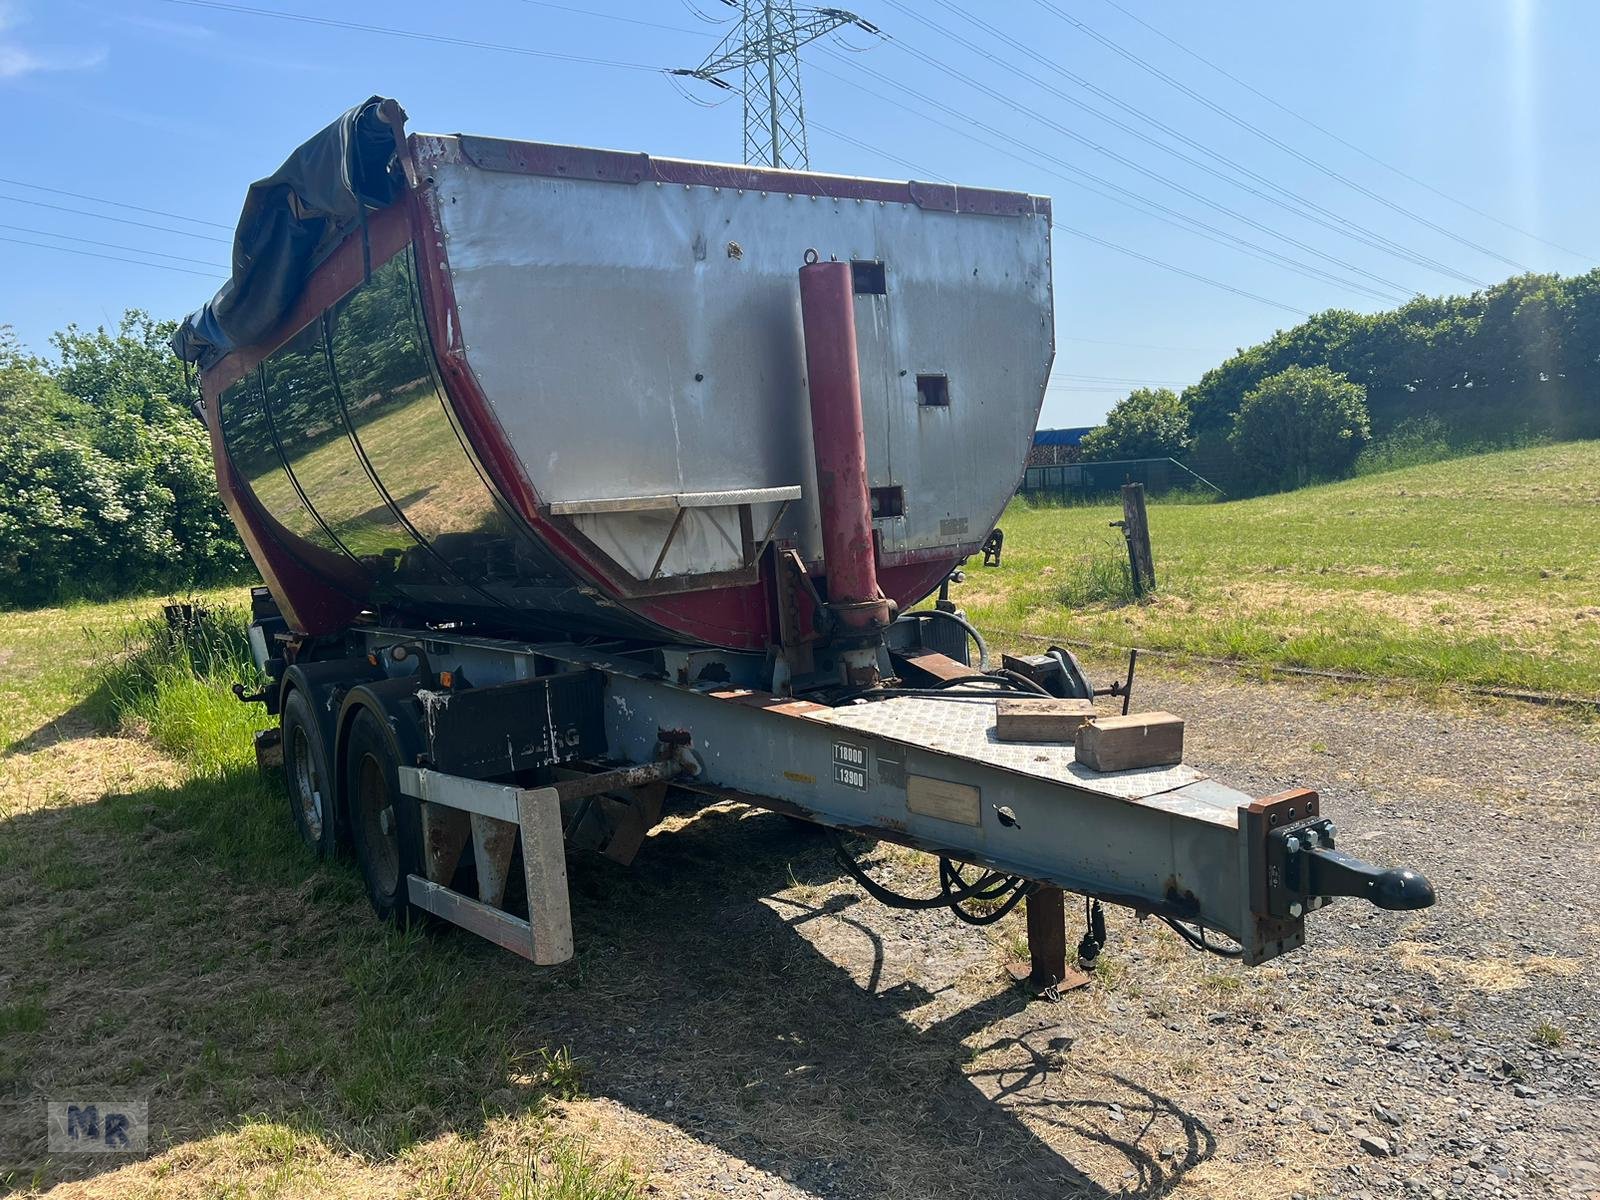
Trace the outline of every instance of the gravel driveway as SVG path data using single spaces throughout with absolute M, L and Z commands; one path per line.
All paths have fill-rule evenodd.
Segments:
M 1518 707 L 1456 711 L 1398 699 L 1337 696 L 1297 683 L 1245 683 L 1223 675 L 1150 671 L 1140 684 L 1139 707 L 1166 708 L 1189 718 L 1189 761 L 1258 795 L 1296 784 L 1318 787 L 1348 849 L 1379 862 L 1418 865 L 1436 882 L 1441 902 L 1426 913 L 1388 913 L 1344 900 L 1314 919 L 1306 950 L 1254 971 L 1186 951 L 1167 930 L 1112 909 L 1111 942 L 1093 984 L 1054 1004 L 1026 1001 L 998 981 L 1002 962 L 1018 953 L 1019 920 L 986 935 L 939 914 L 900 914 L 859 899 L 819 842 L 769 816 L 716 808 L 662 834 L 635 866 L 638 891 L 610 877 L 577 872 L 594 927 L 578 936 L 613 939 L 581 993 L 535 1020 L 537 1036 L 572 1042 L 597 1103 L 659 1132 L 630 1150 L 662 1194 L 761 1196 L 1600 1196 L 1600 991 L 1591 947 L 1600 928 L 1600 838 L 1591 827 L 1600 752 L 1594 728 Z M 881 852 L 878 871 L 920 891 L 927 868 L 897 852 Z M 672 891 L 675 913 L 645 917 L 653 887 Z M 641 920 L 630 932 L 612 925 L 626 910 Z

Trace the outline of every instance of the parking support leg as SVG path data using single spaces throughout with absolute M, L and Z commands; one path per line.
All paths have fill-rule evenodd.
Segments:
M 1025 899 L 1026 925 L 1030 956 L 1028 968 L 1016 963 L 1010 969 L 1017 981 L 1045 998 L 1058 999 L 1060 991 L 1082 986 L 1089 978 L 1078 970 L 1067 966 L 1067 944 L 1063 890 L 1057 887 L 1041 886 Z

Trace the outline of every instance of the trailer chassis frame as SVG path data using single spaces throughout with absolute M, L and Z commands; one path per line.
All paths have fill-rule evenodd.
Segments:
M 1302 946 L 1305 917 L 1329 898 L 1310 894 L 1284 901 L 1284 852 L 1275 830 L 1321 818 L 1315 793 L 1295 792 L 1260 800 L 1189 768 L 1156 768 L 1100 775 L 1070 765 L 1055 775 L 982 748 L 967 752 L 925 721 L 951 713 L 969 725 L 994 707 L 983 699 L 928 701 L 920 709 L 892 699 L 835 707 L 770 694 L 756 686 L 770 668 L 761 656 L 702 647 L 520 642 L 443 631 L 366 627 L 353 631 L 392 676 L 417 667 L 391 651 L 398 646 L 421 647 L 423 660 L 483 687 L 589 670 L 601 678 L 605 755 L 573 765 L 591 773 L 532 787 L 472 779 L 432 769 L 424 757 L 402 771 L 402 791 L 422 803 L 424 829 L 449 828 L 458 844 L 470 837 L 480 865 L 480 896 L 463 896 L 447 887 L 453 859 L 408 880 L 412 903 L 544 965 L 563 961 L 573 953 L 561 830 L 561 801 L 662 783 L 708 802 L 738 802 L 835 829 L 884 840 L 1225 935 L 1239 943 L 1242 961 L 1255 965 Z M 530 908 L 527 922 L 498 909 L 513 835 L 521 835 Z M 1036 949 L 1033 979 L 1065 975 L 1065 942 L 1052 936 Z M 452 700 L 419 675 L 418 694 L 429 710 Z

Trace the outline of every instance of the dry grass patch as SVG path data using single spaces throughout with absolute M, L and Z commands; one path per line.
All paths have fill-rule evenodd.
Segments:
M 1494 994 L 1518 990 L 1531 986 L 1533 976 L 1569 977 L 1579 974 L 1585 967 L 1584 959 L 1539 955 L 1515 957 L 1509 947 L 1486 946 L 1484 958 L 1467 958 L 1445 954 L 1426 944 L 1413 941 L 1397 941 L 1389 950 L 1406 969 L 1462 984 L 1479 991 Z

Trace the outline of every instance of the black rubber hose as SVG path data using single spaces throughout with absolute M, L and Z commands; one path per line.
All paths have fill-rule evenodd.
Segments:
M 1016 876 L 1002 876 L 994 872 L 988 872 L 973 887 L 982 891 L 975 899 L 988 901 L 1008 896 L 1004 903 L 991 912 L 981 914 L 969 912 L 953 899 L 949 905 L 952 912 L 965 923 L 977 926 L 984 926 L 996 923 L 1013 910 L 1020 901 L 1038 887 Z M 941 886 L 949 890 L 951 883 L 964 884 L 964 878 L 958 865 L 947 859 L 940 858 Z M 982 886 L 989 881 L 993 881 L 987 889 Z
M 1006 691 L 1016 692 L 1024 690 L 996 676 L 975 676 L 969 678 L 951 681 L 942 686 L 932 686 L 923 688 L 887 687 L 865 689 L 842 696 L 835 701 L 835 705 L 842 705 L 858 699 L 878 700 L 898 697 L 943 698 L 958 699 L 973 698 L 992 699 Z M 1001 689 L 990 689 L 979 687 L 962 687 L 968 684 L 980 684 L 984 679 L 1007 685 Z
M 967 883 L 958 865 L 940 856 L 940 887 L 937 895 L 930 897 L 911 897 L 884 887 L 872 880 L 845 846 L 843 838 L 837 830 L 829 829 L 838 860 L 870 896 L 889 907 L 924 911 L 946 906 L 963 922 L 978 926 L 994 924 L 1014 909 L 1019 902 L 1038 886 L 1020 878 L 990 871 L 971 884 Z M 1009 896 L 995 911 L 983 914 L 971 913 L 961 907 L 963 902 L 996 900 L 1002 896 Z
M 1007 679 L 1016 685 L 1019 689 L 1048 697 L 1053 695 L 1042 685 L 1025 675 L 1013 670 L 1003 668 L 993 677 Z
M 1210 942 L 1203 927 L 1193 929 L 1171 918 L 1163 917 L 1163 921 L 1187 943 L 1193 948 L 1225 958 L 1236 959 L 1243 957 L 1243 947 L 1229 947 Z
M 986 672 L 989 670 L 989 657 L 987 644 L 977 629 L 964 618 L 955 613 L 940 609 L 927 609 L 908 613 L 900 617 L 897 621 L 915 620 L 924 617 L 933 617 L 948 620 L 960 626 L 975 643 L 979 654 L 979 669 Z

